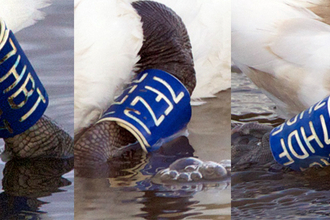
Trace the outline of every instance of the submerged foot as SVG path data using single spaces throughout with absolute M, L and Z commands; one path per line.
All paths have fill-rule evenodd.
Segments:
M 249 169 L 265 169 L 277 171 L 285 168 L 281 165 L 275 161 L 270 148 L 269 139 L 269 134 L 273 127 L 254 123 L 247 123 L 249 124 L 237 125 L 233 128 L 231 133 L 232 145 L 232 161 L 233 171 L 239 171 Z
M 184 183 L 192 182 L 215 181 L 220 181 L 226 179 L 230 176 L 231 168 L 230 161 L 221 161 L 220 163 L 209 161 L 204 162 L 196 158 L 192 157 L 188 157 L 186 158 L 182 158 L 176 161 L 169 166 L 169 168 L 158 171 L 154 177 L 155 179 L 159 178 L 160 181 L 164 183 L 179 182 L 186 182 Z

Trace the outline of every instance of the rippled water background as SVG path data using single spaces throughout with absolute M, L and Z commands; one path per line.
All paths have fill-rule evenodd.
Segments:
M 330 219 L 330 198 L 329 169 L 325 169 L 321 171 L 317 171 L 315 175 L 305 175 L 294 173 L 273 173 L 265 171 L 255 172 L 251 171 L 235 172 L 232 175 L 232 219 Z M 274 104 L 253 85 L 244 74 L 236 73 L 232 73 L 232 103 L 232 122 L 257 122 L 275 126 L 282 121 L 278 117 L 277 119 Z
M 49 95 L 50 103 L 46 111 L 47 115 L 56 121 L 71 135 L 73 135 L 73 0 L 55 0 L 52 5 L 42 10 L 47 14 L 45 19 L 32 26 L 22 30 L 15 35 L 33 66 L 46 89 Z M 38 198 L 45 203 L 39 209 L 45 214 L 39 214 L 40 219 L 53 219 L 70 220 L 74 219 L 73 215 L 74 207 L 74 202 L 73 181 L 74 179 L 73 170 L 63 176 L 72 183 L 70 186 L 60 188 L 61 192 L 55 193 L 51 196 Z M 0 160 L 0 178 L 3 179 L 2 170 L 5 164 Z M 0 144 L 3 146 L 3 141 Z M 22 216 L 25 220 L 24 214 Z
M 171 157 L 160 157 L 141 155 L 137 160 L 136 164 L 128 169 L 122 170 L 120 174 L 110 178 L 102 177 L 93 179 L 80 177 L 75 177 L 75 215 L 76 219 L 173 219 L 230 219 L 231 207 L 230 208 L 231 193 L 230 182 L 225 182 L 202 189 L 197 189 L 196 191 L 180 190 L 176 187 L 166 188 L 159 185 L 150 184 L 150 178 L 154 172 L 150 171 L 154 165 L 163 160 L 163 165 L 166 164 L 166 160 L 172 160 Z M 216 98 L 208 99 L 205 105 L 193 107 L 193 114 L 191 122 L 189 124 L 189 142 L 195 151 L 193 154 L 204 161 L 210 160 L 218 162 L 225 159 L 230 159 L 230 89 L 219 93 Z
M 241 123 L 250 122 L 256 122 L 265 124 L 270 125 L 276 125 L 284 121 L 277 117 L 276 112 L 275 104 L 254 85 L 244 74 L 240 73 L 232 72 L 232 83 L 231 106 L 231 117 L 234 122 L 243 122 Z
M 231 185 L 223 185 L 185 194 L 166 193 L 159 191 L 136 187 L 138 182 L 148 179 L 151 175 L 144 175 L 137 171 L 137 175 L 124 175 L 113 178 L 100 178 L 96 179 L 76 178 L 76 219 L 153 219 L 157 218 L 168 219 L 230 219 Z M 53 5 L 43 10 L 47 13 L 46 19 L 15 34 L 33 65 L 47 90 L 50 97 L 50 104 L 47 110 L 46 114 L 54 119 L 73 136 L 73 5 L 73 1 L 57 0 Z M 325 183 L 313 184 L 300 176 L 292 174 L 238 172 L 233 174 L 232 188 L 233 192 L 232 210 L 233 214 L 232 219 L 330 219 L 330 193 Z M 195 150 L 194 155 L 205 161 L 210 160 L 217 161 L 230 158 L 230 125 L 229 115 L 230 109 L 230 90 L 218 93 L 217 98 L 207 100 L 207 104 L 193 108 L 193 117 L 189 127 L 189 142 Z M 273 125 L 278 124 L 281 120 L 277 118 L 274 105 L 269 99 L 257 90 L 243 74 L 233 73 L 232 77 L 231 106 L 233 122 L 248 122 L 253 121 Z M 61 188 L 62 192 L 55 193 L 51 196 L 39 198 L 44 203 L 39 210 L 46 213 L 38 215 L 42 219 L 73 219 L 74 201 L 73 182 L 73 171 L 63 176 L 73 184 L 66 187 Z M 136 165 L 136 170 L 140 170 L 139 165 L 145 166 L 146 160 Z M 4 163 L 0 161 L 0 170 L 4 169 Z M 2 180 L 2 171 L 0 176 Z

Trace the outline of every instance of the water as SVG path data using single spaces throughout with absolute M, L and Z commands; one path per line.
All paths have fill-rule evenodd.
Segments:
M 330 168 L 319 170 L 313 170 L 306 173 L 298 173 L 294 172 L 284 173 L 274 173 L 266 171 L 241 171 L 232 173 L 232 219 L 330 219 Z M 274 104 L 251 83 L 246 76 L 240 73 L 232 73 L 232 122 L 236 123 L 257 122 L 274 126 L 284 121 L 276 116 L 276 110 Z
M 44 85 L 49 95 L 50 103 L 45 114 L 57 121 L 70 135 L 73 135 L 73 24 L 73 1 L 61 0 L 57 0 L 50 6 L 42 10 L 48 15 L 44 20 L 15 34 L 15 35 L 33 66 Z M 72 161 L 45 161 L 43 162 L 30 164 L 29 162 L 16 164 L 10 163 L 6 165 L 6 169 L 16 169 L 15 175 L 12 175 L 13 171 L 6 175 L 6 183 L 2 186 L 11 191 L 14 196 L 9 197 L 0 190 L 0 197 L 1 211 L 2 219 L 5 212 L 12 211 L 16 212 L 15 219 L 19 217 L 25 219 L 73 219 L 74 203 L 74 196 L 73 187 L 74 176 L 73 171 L 67 170 L 71 165 Z M 24 189 L 26 176 L 30 177 L 29 188 Z M 5 165 L 1 160 L 0 165 L 1 172 L 0 178 L 3 179 L 2 173 Z M 30 180 L 34 178 L 38 179 L 35 182 Z M 21 182 L 15 182 L 19 177 Z M 61 175 L 68 171 L 62 178 Z M 9 209 L 10 205 L 15 208 Z M 33 172 L 33 176 L 28 176 Z M 18 184 L 22 184 L 20 189 Z M 25 176 L 26 169 L 28 174 Z M 4 145 L 2 141 L 0 145 Z
M 162 153 L 155 153 L 148 155 L 138 152 L 130 156 L 130 159 L 124 158 L 111 163 L 112 168 L 103 172 L 99 169 L 90 174 L 88 178 L 76 171 L 75 186 L 75 219 L 186 219 L 230 219 L 231 207 L 231 194 L 230 181 L 224 181 L 207 185 L 197 184 L 183 187 L 179 184 L 169 185 L 160 185 L 153 182 L 152 177 L 159 169 L 168 167 L 170 163 L 181 157 L 196 156 L 204 161 L 210 160 L 218 162 L 225 159 L 230 159 L 230 89 L 219 93 L 216 98 L 208 99 L 206 104 L 193 107 L 193 115 L 188 127 L 190 135 L 186 138 L 180 138 L 173 143 L 163 149 Z M 86 170 L 81 171 L 86 174 Z
M 232 83 L 231 106 L 231 117 L 234 122 L 243 122 L 241 123 L 250 122 L 256 122 L 265 124 L 270 125 L 277 125 L 284 121 L 277 117 L 275 104 L 265 95 L 242 73 L 232 72 Z
M 61 172 L 52 179 L 46 179 L 30 192 L 29 198 L 23 196 L 9 197 L 0 191 L 0 207 L 5 207 L 7 201 L 15 199 L 18 211 L 22 218 L 38 219 L 73 219 L 74 201 L 74 190 L 75 186 L 75 203 L 76 219 L 230 219 L 231 209 L 233 214 L 232 219 L 330 219 L 329 169 L 310 174 L 257 172 L 246 171 L 233 173 L 232 183 L 226 181 L 208 185 L 195 185 L 183 189 L 178 185 L 165 186 L 152 183 L 152 175 L 161 168 L 165 167 L 178 158 L 186 156 L 195 156 L 203 160 L 219 161 L 230 158 L 230 132 L 229 128 L 230 94 L 231 100 L 232 121 L 242 123 L 254 121 L 274 126 L 284 121 L 277 117 L 274 104 L 255 88 L 243 74 L 232 73 L 232 90 L 221 92 L 213 99 L 208 99 L 205 105 L 194 107 L 192 120 L 189 125 L 189 139 L 182 138 L 177 142 L 186 148 L 172 156 L 165 153 L 150 155 L 138 153 L 129 158 L 114 162 L 114 169 L 98 175 L 98 178 L 76 177 L 74 186 L 74 174 L 72 170 L 61 177 Z M 16 34 L 18 39 L 46 88 L 51 100 L 46 114 L 56 120 L 67 131 L 73 136 L 73 1 L 56 0 L 53 5 L 43 10 L 47 13 L 46 19 Z M 60 165 L 65 169 L 73 161 L 50 161 L 39 164 L 6 164 L 9 168 L 13 166 L 22 171 L 22 176 L 25 168 L 30 172 L 34 168 L 38 171 L 50 169 Z M 4 170 L 4 163 L 0 161 L 0 170 Z M 9 175 L 9 181 L 15 181 L 15 177 Z M 231 207 L 231 188 L 233 198 Z M 8 187 L 13 191 L 18 189 Z M 0 178 L 4 179 L 1 171 Z

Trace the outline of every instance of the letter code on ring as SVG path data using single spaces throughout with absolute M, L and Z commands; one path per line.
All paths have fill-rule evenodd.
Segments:
M 14 136 L 23 132 L 35 124 L 43 114 L 48 104 L 48 97 L 46 92 L 34 70 L 17 41 L 13 33 L 9 30 L 7 28 L 4 22 L 0 20 L 0 138 L 6 138 Z
M 330 165 L 329 157 L 330 159 L 330 96 L 329 96 L 292 118 L 281 125 L 273 129 L 270 135 L 270 144 L 273 155 L 277 162 L 296 170 L 303 170 L 311 166 L 319 166 L 321 167 Z
M 160 148 L 157 144 L 159 141 L 171 136 L 186 127 L 191 117 L 190 94 L 180 81 L 168 73 L 157 69 L 150 69 L 140 73 L 122 93 L 102 116 L 99 122 L 106 120 L 111 121 L 115 121 L 121 126 L 130 131 L 137 139 L 144 150 L 149 152 Z

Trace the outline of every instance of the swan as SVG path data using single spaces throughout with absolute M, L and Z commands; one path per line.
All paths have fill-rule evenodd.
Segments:
M 11 109 L 20 109 L 14 112 L 7 113 L 1 110 L 0 113 L 0 124 L 1 136 L 5 142 L 5 150 L 1 156 L 3 161 L 7 161 L 12 158 L 26 158 L 53 157 L 60 158 L 73 156 L 73 143 L 72 138 L 49 118 L 42 114 L 47 106 L 47 95 L 34 72 L 28 61 L 24 60 L 24 54 L 18 47 L 19 43 L 15 43 L 13 31 L 15 33 L 34 24 L 39 20 L 43 19 L 45 15 L 40 9 L 50 5 L 50 1 L 46 0 L 0 0 L 0 50 L 1 70 L 0 74 L 2 86 L 1 90 L 7 86 L 10 78 L 14 71 L 8 69 L 12 64 L 12 60 L 17 58 L 15 65 L 16 70 L 20 76 L 15 77 L 15 83 L 13 87 L 7 87 L 11 90 L 19 89 L 9 97 L 2 95 L 1 100 L 1 108 L 7 108 L 5 103 L 10 103 Z M 26 116 L 24 120 L 17 121 L 13 120 L 11 125 L 7 120 L 5 114 L 20 115 L 24 108 L 28 110 L 24 116 Z M 9 99 L 17 94 L 21 95 L 23 90 L 25 95 L 24 101 L 18 104 Z M 27 88 L 33 80 L 34 89 Z M 33 104 L 31 108 L 25 106 L 26 103 Z M 31 122 L 23 125 L 24 121 L 29 121 L 31 118 Z M 36 101 L 31 101 L 37 96 L 39 97 Z M 17 69 L 23 67 L 21 72 Z M 12 48 L 8 54 L 8 48 Z M 21 80 L 25 80 L 22 85 Z M 23 71 L 25 67 L 27 71 Z M 14 43 L 15 46 L 11 47 Z M 32 115 L 38 115 L 37 117 Z
M 132 135 L 122 129 L 113 129 L 114 125 L 103 126 L 99 131 L 93 134 L 93 129 L 101 124 L 93 125 L 110 105 L 122 89 L 124 84 L 129 82 L 139 67 L 136 63 L 141 62 L 141 58 L 138 54 L 144 44 L 144 40 L 141 16 L 128 0 L 100 1 L 96 4 L 90 0 L 75 0 L 75 101 L 74 105 L 75 113 L 75 163 L 81 158 L 89 158 L 84 161 L 93 163 L 97 160 L 104 162 L 110 158 L 115 148 L 108 145 L 121 146 L 118 142 L 125 143 L 136 141 Z M 164 4 L 178 15 L 186 26 L 190 40 L 194 61 L 194 69 L 196 73 L 197 84 L 191 96 L 194 101 L 204 97 L 213 97 L 215 93 L 230 87 L 230 26 L 229 22 L 230 16 L 230 4 L 226 1 L 207 1 L 195 0 L 191 2 L 183 1 L 160 0 L 154 2 Z M 96 137 L 99 133 L 109 136 L 119 136 L 118 141 L 103 139 L 93 140 L 92 136 Z M 89 148 L 86 143 L 93 143 L 93 149 Z M 85 132 L 81 138 L 81 135 L 86 129 L 91 132 Z M 220 28 L 226 23 L 226 28 Z M 88 11 L 89 17 L 85 16 Z M 160 13 L 167 13 L 166 10 Z
M 265 145 L 269 145 L 271 152 L 266 146 L 265 148 L 270 158 L 275 159 L 279 163 L 296 170 L 303 170 L 311 166 L 321 166 L 329 165 L 329 120 L 328 113 L 330 109 L 328 104 L 330 92 L 330 2 L 325 0 L 232 0 L 232 61 L 276 104 L 279 116 L 288 119 L 285 123 L 275 128 L 265 127 L 259 128 L 254 124 L 247 124 L 236 128 L 231 132 L 245 135 L 241 132 L 252 134 L 254 130 L 268 131 L 263 137 Z M 256 158 L 253 151 L 245 154 L 245 158 Z
M 139 60 L 138 53 L 142 46 L 143 39 L 142 26 L 139 16 L 131 5 L 132 0 L 117 0 L 111 1 L 101 0 L 96 4 L 91 0 L 75 0 L 75 66 L 74 109 L 75 113 L 74 120 L 75 136 L 85 128 L 96 122 L 100 116 L 114 100 L 114 96 L 120 92 L 124 83 L 128 83 L 133 75 L 134 66 Z M 230 87 L 230 2 L 214 0 L 207 1 L 199 0 L 189 1 L 157 0 L 157 2 L 164 4 L 176 12 L 182 19 L 187 28 L 192 46 L 197 82 L 196 88 L 192 95 L 195 104 L 199 104 L 199 98 L 213 97 L 215 93 Z
M 330 1 L 324 0 L 232 0 L 232 59 L 237 66 L 277 105 L 279 116 L 289 119 L 326 97 L 330 95 Z

